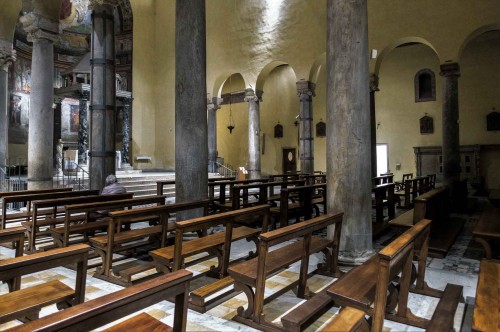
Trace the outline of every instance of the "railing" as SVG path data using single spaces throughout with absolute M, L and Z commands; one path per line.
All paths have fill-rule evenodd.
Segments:
M 223 164 L 217 162 L 213 162 L 209 161 L 209 172 L 214 173 L 219 173 L 220 175 L 225 177 L 236 176 L 236 172 L 230 164 L 223 165 Z
M 68 161 L 62 171 L 62 174 L 54 176 L 53 181 L 53 187 L 56 188 L 64 187 L 68 187 L 72 186 L 74 190 L 81 190 L 88 189 L 89 173 L 74 161 Z

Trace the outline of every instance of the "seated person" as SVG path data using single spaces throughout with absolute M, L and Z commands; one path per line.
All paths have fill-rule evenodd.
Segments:
M 119 184 L 115 175 L 108 175 L 105 182 L 105 186 L 102 190 L 101 195 L 107 195 L 122 194 L 127 192 L 125 187 L 120 183 Z

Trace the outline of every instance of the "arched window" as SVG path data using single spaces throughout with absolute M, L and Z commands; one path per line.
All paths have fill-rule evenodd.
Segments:
M 435 86 L 435 75 L 433 71 L 429 69 L 421 69 L 415 76 L 414 82 L 415 90 L 415 102 L 436 101 Z

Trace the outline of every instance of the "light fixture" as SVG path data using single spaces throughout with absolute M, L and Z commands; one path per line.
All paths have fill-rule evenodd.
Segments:
M 234 130 L 235 126 L 234 120 L 232 114 L 232 74 L 230 77 L 230 81 L 229 106 L 229 118 L 227 127 L 231 135 L 233 128 Z

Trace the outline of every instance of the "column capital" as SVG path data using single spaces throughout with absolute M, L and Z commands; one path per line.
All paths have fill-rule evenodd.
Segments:
M 450 77 L 454 76 L 456 77 L 460 77 L 460 67 L 458 63 L 454 62 L 449 62 L 451 63 L 445 63 L 440 65 L 440 75 L 446 77 Z
M 221 108 L 221 105 L 223 101 L 223 98 L 213 97 L 212 100 L 208 99 L 207 100 L 207 109 L 211 110 L 216 111 Z
M 39 14 L 32 12 L 27 14 L 20 17 L 20 21 L 22 24 L 24 29 L 28 34 L 27 40 L 31 42 L 43 39 L 53 42 L 57 41 L 59 38 L 58 32 L 59 30 L 59 23 L 51 20 Z
M 298 97 L 301 97 L 301 95 L 305 94 L 312 97 L 316 96 L 315 93 L 316 84 L 309 81 L 307 81 L 303 79 L 300 80 L 296 82 L 297 92 Z
M 252 102 L 250 101 L 258 102 L 262 101 L 262 97 L 263 91 L 259 90 L 254 91 L 252 88 L 249 88 L 245 89 L 245 94 L 244 101 L 247 102 Z
M 0 40 L 0 70 L 7 71 L 9 65 L 11 65 L 16 59 L 16 51 L 14 50 L 11 42 Z
M 88 90 L 83 90 L 83 89 L 79 92 L 80 96 L 80 100 L 89 100 L 90 98 L 90 91 Z
M 118 0 L 90 0 L 89 3 L 89 9 L 92 10 L 96 8 L 101 6 L 106 5 L 114 7 L 118 6 Z
M 378 76 L 374 74 L 370 74 L 370 79 L 369 86 L 370 92 L 376 92 L 380 91 L 379 86 L 379 78 Z

